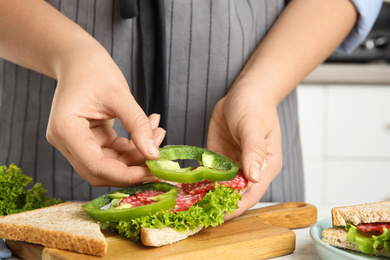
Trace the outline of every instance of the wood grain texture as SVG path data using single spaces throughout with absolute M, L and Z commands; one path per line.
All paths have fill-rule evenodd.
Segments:
M 61 260 L 76 259 L 80 260 L 97 259 L 198 259 L 206 258 L 221 259 L 267 259 L 292 253 L 295 249 L 295 233 L 288 228 L 298 228 L 314 224 L 317 220 L 317 211 L 315 207 L 309 204 L 294 202 L 289 202 L 247 211 L 242 215 L 217 227 L 204 229 L 197 234 L 175 244 L 154 248 L 143 246 L 139 243 L 121 237 L 117 234 L 110 232 L 104 232 L 108 245 L 107 255 L 98 257 L 61 250 L 49 248 L 23 242 L 13 241 L 7 241 L 7 244 L 14 253 L 23 259 L 40 259 Z
M 261 222 L 267 224 L 279 227 L 287 228 L 289 229 L 306 227 L 309 226 L 317 221 L 317 208 L 314 206 L 309 204 L 298 202 L 287 202 L 264 208 L 260 210 L 262 211 L 254 213 L 257 214 L 256 218 Z

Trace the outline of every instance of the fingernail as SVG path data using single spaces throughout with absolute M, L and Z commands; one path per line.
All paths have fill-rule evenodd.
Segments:
M 149 143 L 148 147 L 148 151 L 151 156 L 155 158 L 158 158 L 160 156 L 158 148 L 156 146 L 155 142 L 153 140 L 149 140 L 148 143 Z
M 159 132 L 159 134 L 156 141 L 157 141 L 158 144 L 161 144 L 165 137 L 166 133 L 165 129 L 164 131 L 163 129 L 160 134 Z
M 158 178 L 153 175 L 152 176 L 148 176 L 143 178 L 141 181 L 142 182 L 155 182 Z
M 160 120 L 160 114 L 156 114 L 154 118 L 153 116 L 153 121 L 152 119 L 151 123 L 153 129 L 158 127 Z
M 259 182 L 261 178 L 261 172 L 260 165 L 256 162 L 252 162 L 250 165 L 249 169 L 250 177 L 257 182 Z

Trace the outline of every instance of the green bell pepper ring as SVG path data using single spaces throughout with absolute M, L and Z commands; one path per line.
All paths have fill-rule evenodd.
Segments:
M 163 210 L 169 210 L 175 208 L 177 193 L 177 187 L 169 183 L 157 182 L 145 183 L 139 185 L 131 186 L 103 195 L 83 205 L 82 207 L 86 213 L 94 219 L 100 221 L 107 221 L 111 222 L 116 221 L 129 221 L 132 219 L 144 216 Z M 115 207 L 107 209 L 100 209 L 110 203 L 117 198 L 117 194 L 124 195 L 136 195 L 134 194 L 147 190 L 156 190 L 166 192 L 152 198 L 157 201 L 154 203 L 136 207 Z
M 146 163 L 149 169 L 157 178 L 169 181 L 184 183 L 195 183 L 203 180 L 218 181 L 226 181 L 234 179 L 238 173 L 239 167 L 233 161 L 222 155 L 203 148 L 181 145 L 175 146 L 169 145 L 159 149 L 160 153 L 160 158 L 156 160 L 147 160 Z M 199 161 L 200 166 L 196 167 L 181 168 L 178 162 L 172 160 L 181 160 L 190 159 Z

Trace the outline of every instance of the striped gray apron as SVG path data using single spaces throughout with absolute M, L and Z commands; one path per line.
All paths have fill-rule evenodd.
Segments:
M 208 123 L 215 103 L 225 95 L 235 78 L 252 52 L 283 9 L 285 0 L 236 0 L 232 1 L 220 0 L 164 0 L 159 14 L 163 22 L 163 53 L 161 62 L 164 66 L 161 88 L 145 87 L 145 74 L 150 68 L 145 66 L 141 48 L 144 35 L 140 28 L 142 12 L 132 19 L 123 19 L 120 13 L 120 0 L 107 1 L 89 0 L 49 0 L 48 2 L 91 34 L 106 48 L 122 71 L 128 82 L 134 96 L 148 114 L 162 108 L 163 123 L 167 130 L 165 144 L 185 144 L 206 147 Z M 40 182 L 48 191 L 48 195 L 67 200 L 89 200 L 111 190 L 111 188 L 93 188 L 76 173 L 64 157 L 47 142 L 45 135 L 50 107 L 56 84 L 55 80 L 0 59 L 0 165 L 14 163 L 22 168 L 23 173 L 34 178 L 34 182 Z M 272 183 L 263 197 L 261 201 L 304 201 L 303 171 L 298 124 L 296 91 L 295 90 L 281 102 L 278 108 L 282 134 L 283 170 Z M 120 136 L 129 137 L 127 133 L 117 120 L 114 126 Z M 157 108 L 153 106 L 155 98 L 162 92 L 164 97 Z

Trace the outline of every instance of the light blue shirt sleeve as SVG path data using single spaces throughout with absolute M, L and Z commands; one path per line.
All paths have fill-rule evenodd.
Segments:
M 359 16 L 357 21 L 355 25 L 350 33 L 337 49 L 336 51 L 345 52 L 350 53 L 365 39 L 372 28 L 377 18 L 379 13 L 382 6 L 382 0 L 350 0 L 355 6 L 358 12 Z

